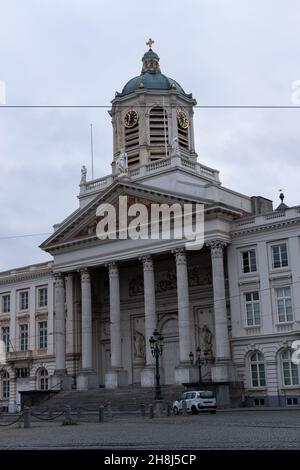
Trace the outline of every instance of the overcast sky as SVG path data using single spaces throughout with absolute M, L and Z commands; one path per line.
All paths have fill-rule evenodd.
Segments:
M 6 82 L 6 104 L 11 105 L 109 105 L 116 91 L 120 91 L 127 81 L 140 73 L 142 55 L 147 49 L 145 42 L 150 35 L 155 41 L 153 48 L 159 55 L 162 72 L 178 81 L 187 92 L 192 92 L 199 105 L 291 105 L 292 82 L 300 79 L 300 37 L 299 30 L 300 0 L 187 0 L 183 1 L 99 0 L 0 0 L 0 79 Z M 89 132 L 92 121 L 94 130 L 95 177 L 110 174 L 112 155 L 112 134 L 110 118 L 106 109 L 5 109 L 0 107 L 1 214 L 0 223 L 0 237 L 46 232 L 51 232 L 53 224 L 60 221 L 76 208 L 81 165 L 86 164 L 90 170 Z M 300 109 L 284 110 L 208 110 L 196 109 L 195 117 L 196 149 L 201 163 L 219 169 L 223 185 L 248 195 L 262 195 L 278 202 L 278 188 L 284 188 L 288 206 L 300 204 L 299 190 L 300 158 Z M 47 236 L 0 240 L 0 271 L 51 258 L 37 247 Z

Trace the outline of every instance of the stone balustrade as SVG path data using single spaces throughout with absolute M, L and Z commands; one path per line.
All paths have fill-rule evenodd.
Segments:
M 176 155 L 160 159 L 149 163 L 145 165 L 141 165 L 135 168 L 129 169 L 128 175 L 131 181 L 147 175 L 158 172 L 165 168 L 172 167 L 182 167 L 214 182 L 219 183 L 219 172 L 216 170 L 208 167 L 197 162 L 192 161 L 182 156 Z M 108 188 L 119 176 L 113 174 L 80 184 L 80 194 L 87 193 L 91 193 L 95 191 L 104 190 Z

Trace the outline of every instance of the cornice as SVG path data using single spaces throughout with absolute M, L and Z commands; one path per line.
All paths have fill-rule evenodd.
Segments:
M 275 223 L 266 224 L 257 226 L 254 226 L 246 228 L 242 228 L 238 230 L 234 230 L 230 232 L 232 239 L 237 237 L 251 234 L 261 232 L 273 231 L 272 230 L 291 226 L 300 225 L 300 216 L 299 218 L 289 219 L 291 220 L 286 220 Z
M 51 276 L 53 272 L 52 269 L 46 269 L 48 270 L 35 272 L 35 271 L 24 272 L 22 273 L 10 274 L 4 277 L 0 277 L 0 285 L 2 285 L 21 282 L 27 280 L 32 280 L 41 278 L 49 276 Z

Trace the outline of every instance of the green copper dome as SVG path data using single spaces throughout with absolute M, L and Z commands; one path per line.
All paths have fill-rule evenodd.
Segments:
M 142 59 L 143 64 L 142 68 L 141 75 L 133 78 L 127 82 L 122 91 L 118 96 L 122 96 L 130 94 L 142 89 L 151 90 L 168 90 L 172 89 L 177 91 L 187 96 L 191 97 L 191 95 L 186 95 L 186 94 L 180 84 L 171 78 L 168 77 L 161 73 L 159 63 L 160 57 L 150 48 L 144 55 Z
M 155 90 L 164 90 L 175 89 L 181 93 L 185 94 L 183 88 L 174 80 L 168 77 L 161 73 L 152 74 L 154 73 L 145 72 L 139 76 L 133 78 L 127 82 L 122 91 L 121 95 L 127 95 L 136 91 L 140 89 Z

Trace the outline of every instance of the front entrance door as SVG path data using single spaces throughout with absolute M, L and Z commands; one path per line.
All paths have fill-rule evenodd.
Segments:
M 175 384 L 175 368 L 179 362 L 179 347 L 178 326 L 178 322 L 176 318 L 171 318 L 165 322 L 162 329 L 162 334 L 164 338 L 164 346 L 163 353 L 161 359 L 161 364 L 163 368 L 164 372 L 164 379 L 163 383 L 168 384 Z

